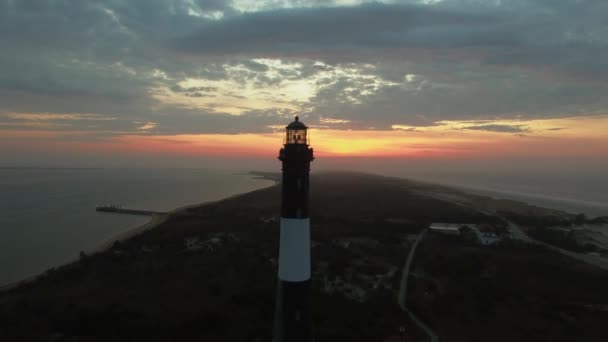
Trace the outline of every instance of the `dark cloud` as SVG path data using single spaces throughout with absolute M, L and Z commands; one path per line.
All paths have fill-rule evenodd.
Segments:
M 469 66 L 465 72 L 444 67 L 443 73 L 418 76 L 410 81 L 403 81 L 398 84 L 387 84 L 375 85 L 372 80 L 363 78 L 339 77 L 328 80 L 311 100 L 313 111 L 322 116 L 350 120 L 352 126 L 363 127 L 373 126 L 379 129 L 388 129 L 394 124 L 422 126 L 433 125 L 436 121 L 449 120 L 504 119 L 520 118 L 529 119 L 566 117 L 599 112 L 608 106 L 608 100 L 604 95 L 608 90 L 608 86 L 603 84 L 575 84 L 547 82 L 529 77 L 525 74 L 512 70 L 498 72 L 480 70 L 478 66 Z M 376 89 L 368 93 L 357 91 L 370 86 Z
M 199 97 L 197 98 L 206 97 L 214 97 L 217 95 L 208 94 L 204 94 L 200 92 L 194 92 L 190 93 L 185 93 L 186 96 L 191 97 Z
M 193 3 L 197 5 L 202 12 L 213 11 L 221 12 L 226 14 L 230 14 L 236 12 L 230 5 L 231 1 L 227 0 L 197 0 Z
M 265 12 L 251 13 L 231 17 L 224 20 L 206 23 L 201 30 L 177 41 L 175 47 L 184 51 L 214 55 L 239 54 L 269 56 L 280 54 L 303 54 L 319 51 L 326 53 L 340 49 L 373 49 L 411 47 L 425 48 L 518 45 L 520 41 L 519 33 L 500 29 L 500 22 L 504 19 L 493 15 L 432 8 L 426 6 L 369 4 L 353 7 L 316 8 L 306 9 L 285 9 Z
M 490 132 L 513 133 L 526 133 L 531 131 L 529 129 L 521 125 L 512 125 L 490 124 L 485 125 L 469 126 L 462 128 L 468 130 L 488 131 Z
M 258 72 L 264 72 L 269 70 L 269 68 L 267 65 L 257 62 L 250 60 L 245 60 L 247 61 L 243 61 L 241 65 L 242 65 L 249 69 L 250 70 Z
M 240 115 L 232 115 L 224 113 L 203 113 L 199 110 L 195 110 L 184 108 L 167 111 L 162 111 L 151 113 L 148 120 L 158 124 L 158 132 L 161 134 L 192 134 L 207 133 L 212 134 L 216 133 L 229 134 L 233 134 L 255 132 L 272 132 L 273 130 L 270 126 L 292 121 L 297 112 L 287 110 L 280 108 L 271 108 L 267 110 L 249 110 Z
M 557 71 L 588 77 L 608 78 L 608 41 L 601 13 L 608 13 L 608 6 L 605 1 L 590 0 L 578 1 L 563 0 L 547 1 L 454 1 L 447 0 L 434 5 L 385 5 L 376 3 L 350 7 L 287 9 L 244 14 L 206 23 L 198 31 L 176 41 L 173 45 L 179 50 L 202 55 L 286 56 L 315 57 L 331 61 L 350 60 L 376 60 L 393 56 L 411 59 L 420 53 L 415 50 L 442 50 L 443 58 L 472 58 L 488 64 L 539 66 L 555 67 Z M 462 49 L 469 50 L 470 54 L 462 53 Z M 442 58 L 438 53 L 434 58 Z
M 169 88 L 174 92 L 202 92 L 200 91 L 207 92 L 213 92 L 218 90 L 218 88 L 216 87 L 183 87 L 179 85 L 175 85 Z

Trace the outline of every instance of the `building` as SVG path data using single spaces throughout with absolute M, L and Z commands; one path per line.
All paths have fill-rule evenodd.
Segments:
M 310 280 L 311 276 L 310 255 L 311 243 L 310 239 L 309 202 L 309 182 L 310 162 L 314 160 L 313 149 L 309 147 L 307 137 L 307 128 L 296 115 L 295 120 L 287 126 L 283 149 L 280 150 L 278 159 L 282 161 L 282 193 L 280 227 L 280 239 L 278 269 L 278 282 L 275 311 L 274 342 L 308 342 L 313 341 L 310 305 Z
M 463 227 L 469 227 L 474 229 L 475 225 L 474 224 L 454 223 L 433 223 L 429 226 L 429 230 L 432 231 L 444 234 L 451 235 L 460 235 L 460 229 Z
M 461 228 L 467 227 L 471 229 L 480 244 L 485 246 L 489 246 L 498 243 L 502 238 L 495 233 L 491 232 L 482 232 L 476 224 L 460 223 L 433 223 L 429 226 L 429 230 L 443 234 L 457 236 L 461 235 Z
M 480 232 L 482 233 L 478 233 L 478 237 L 481 244 L 486 246 L 496 244 L 499 240 L 500 242 L 500 237 L 496 234 L 492 232 Z

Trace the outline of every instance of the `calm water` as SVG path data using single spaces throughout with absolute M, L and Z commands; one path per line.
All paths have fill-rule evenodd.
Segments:
M 129 229 L 147 222 L 147 217 L 101 213 L 94 212 L 95 205 L 107 203 L 123 204 L 127 207 L 155 210 L 169 210 L 186 205 L 214 200 L 272 185 L 270 181 L 253 179 L 234 170 L 184 169 L 0 169 L 0 285 L 18 280 L 61 264 L 76 257 L 81 250 L 92 250 L 108 239 Z

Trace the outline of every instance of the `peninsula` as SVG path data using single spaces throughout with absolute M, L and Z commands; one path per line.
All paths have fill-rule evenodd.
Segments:
M 527 205 L 519 202 L 469 194 L 447 187 L 373 175 L 350 173 L 321 173 L 311 175 L 311 222 L 312 274 L 311 280 L 313 331 L 317 341 L 426 341 L 426 335 L 401 309 L 398 301 L 403 265 L 414 242 L 418 244 L 412 264 L 408 266 L 407 306 L 443 341 L 608 341 L 608 294 L 607 247 L 604 239 L 608 224 L 606 218 L 595 218 Z M 277 273 L 280 186 L 273 186 L 216 202 L 171 211 L 151 229 L 143 230 L 96 253 L 82 253 L 75 262 L 48 271 L 32 280 L 0 293 L 0 341 L 186 341 L 271 341 Z M 477 234 L 493 237 L 488 244 L 482 243 Z M 276 180 L 277 175 L 257 173 L 261 177 Z M 427 229 L 424 239 L 417 241 L 419 234 Z

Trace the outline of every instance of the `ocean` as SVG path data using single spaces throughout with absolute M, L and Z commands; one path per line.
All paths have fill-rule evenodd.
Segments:
M 115 236 L 149 221 L 148 217 L 95 212 L 95 206 L 99 204 L 121 204 L 128 208 L 166 211 L 188 205 L 216 200 L 272 185 L 272 181 L 257 179 L 238 170 L 192 169 L 0 169 L 0 285 L 14 282 L 77 258 L 80 251 L 91 251 Z
M 498 174 L 490 172 L 477 172 L 471 171 L 461 172 L 446 170 L 444 171 L 431 171 L 424 174 L 412 173 L 406 175 L 402 174 L 397 176 L 433 183 L 446 185 L 462 189 L 467 192 L 498 198 L 515 200 L 542 207 L 560 210 L 575 214 L 582 213 L 591 218 L 599 216 L 608 216 L 608 179 L 602 172 L 582 177 L 578 176 L 560 174 L 520 173 L 506 173 Z

